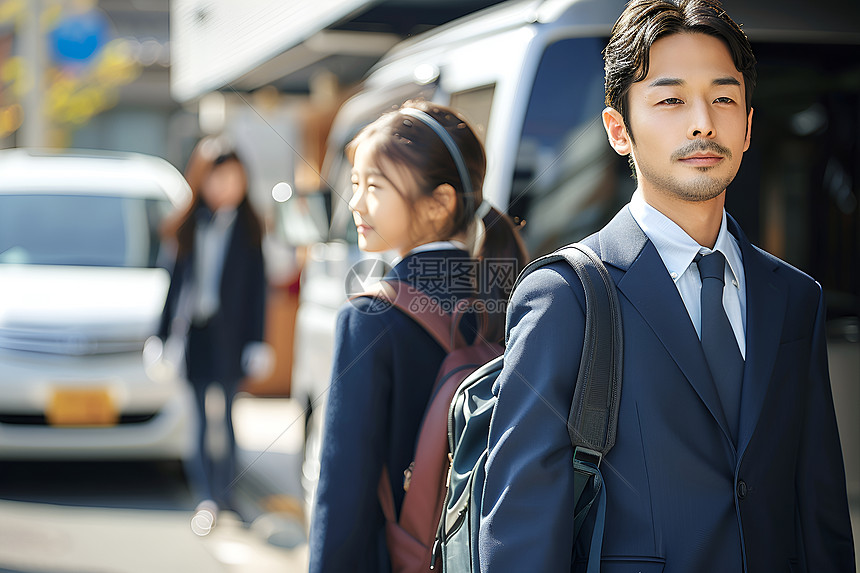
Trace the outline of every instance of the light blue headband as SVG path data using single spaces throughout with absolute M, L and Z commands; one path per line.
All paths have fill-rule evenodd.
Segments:
M 467 212 L 474 213 L 475 202 L 475 198 L 472 190 L 471 181 L 463 156 L 454 140 L 448 132 L 437 120 L 427 113 L 421 110 L 414 108 L 406 107 L 399 110 L 401 114 L 420 120 L 434 131 L 442 141 L 448 150 L 453 159 L 463 186 L 463 190 L 466 201 Z

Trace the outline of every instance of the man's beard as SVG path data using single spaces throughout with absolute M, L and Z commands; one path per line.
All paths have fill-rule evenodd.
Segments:
M 639 165 L 641 176 L 657 189 L 682 200 L 693 202 L 704 202 L 715 198 L 723 192 L 734 178 L 734 174 L 718 177 L 712 177 L 707 174 L 714 167 L 707 167 L 697 168 L 699 175 L 690 180 L 682 182 L 672 175 L 665 174 L 650 170 L 644 165 Z M 673 162 L 689 156 L 698 151 L 711 151 L 719 154 L 727 161 L 732 159 L 732 151 L 712 141 L 706 140 L 695 140 L 674 152 L 670 158 Z

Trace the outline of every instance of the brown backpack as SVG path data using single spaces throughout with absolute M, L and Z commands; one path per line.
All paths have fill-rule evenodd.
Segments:
M 450 463 L 448 452 L 448 415 L 451 401 L 461 382 L 479 367 L 503 353 L 503 345 L 487 341 L 479 334 L 472 344 L 467 344 L 459 329 L 461 318 L 473 308 L 472 300 L 462 299 L 452 313 L 445 312 L 436 300 L 408 285 L 395 280 L 379 282 L 374 290 L 356 296 L 370 296 L 384 300 L 404 313 L 425 329 L 442 347 L 447 355 L 439 368 L 431 399 L 427 406 L 419 433 L 413 462 L 404 472 L 404 497 L 399 518 L 396 513 L 388 467 L 383 467 L 379 483 L 378 494 L 386 522 L 386 536 L 393 573 L 408 573 L 429 571 L 436 563 L 433 554 L 433 546 L 445 499 Z

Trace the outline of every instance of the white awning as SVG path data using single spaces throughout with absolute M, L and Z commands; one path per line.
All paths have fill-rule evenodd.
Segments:
M 223 88 L 278 56 L 312 38 L 315 34 L 374 2 L 361 0 L 172 0 L 171 5 L 171 94 L 177 101 L 187 101 L 213 90 Z M 312 61 L 326 54 L 324 48 L 306 56 Z

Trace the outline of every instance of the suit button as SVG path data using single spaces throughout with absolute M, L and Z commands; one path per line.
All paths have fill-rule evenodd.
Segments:
M 737 484 L 736 491 L 738 499 L 743 500 L 746 498 L 748 491 L 748 486 L 743 480 L 739 480 Z

